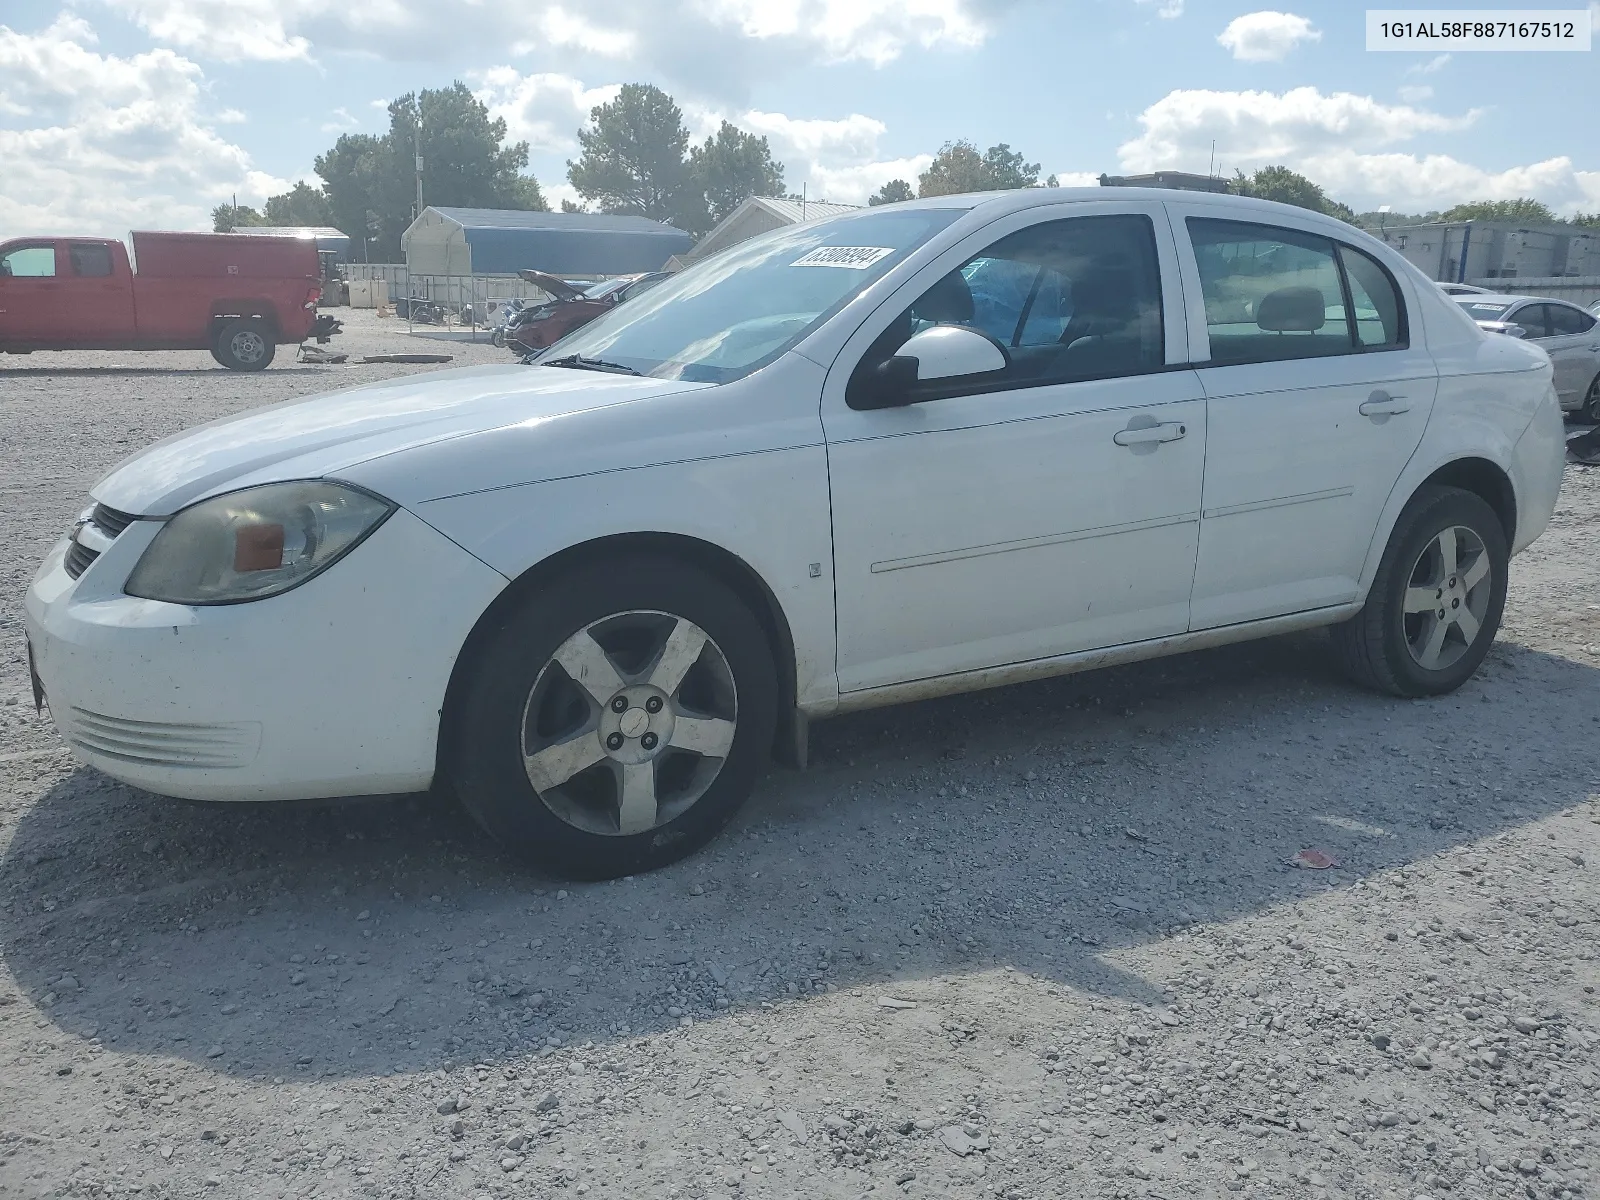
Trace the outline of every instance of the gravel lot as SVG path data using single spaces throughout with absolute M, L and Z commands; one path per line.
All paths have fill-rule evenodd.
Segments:
M 567 886 L 507 862 L 449 805 L 424 797 L 263 807 L 193 805 L 136 792 L 75 764 L 28 699 L 19 605 L 35 564 L 70 524 L 96 475 L 130 450 L 199 420 L 408 368 L 275 366 L 257 377 L 222 372 L 203 354 L 52 354 L 0 360 L 0 1111 L 0 1196 L 751 1197 L 1440 1197 L 1585 1195 L 1600 1164 L 1600 1013 L 1594 994 L 1600 827 L 1597 787 L 1600 474 L 1572 466 L 1551 532 L 1516 562 L 1505 628 L 1479 679 L 1442 701 L 1400 702 L 1355 691 L 1334 677 L 1321 636 L 1305 635 L 833 721 L 815 728 L 811 771 L 774 771 L 733 829 L 707 852 L 651 877 Z M 368 314 L 344 312 L 350 352 L 435 348 Z M 1336 858 L 1333 870 L 1299 870 L 1286 861 L 1308 847 Z M 452 345 L 458 363 L 506 360 L 490 346 Z

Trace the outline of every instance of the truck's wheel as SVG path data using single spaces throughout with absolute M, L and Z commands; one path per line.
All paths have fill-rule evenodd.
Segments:
M 227 322 L 219 329 L 212 351 L 214 359 L 229 369 L 245 371 L 261 370 L 270 364 L 275 354 L 275 345 L 270 332 L 261 321 L 245 319 Z

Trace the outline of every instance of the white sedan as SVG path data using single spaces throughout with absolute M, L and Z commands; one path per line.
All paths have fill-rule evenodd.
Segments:
M 1301 629 L 1329 626 L 1339 659 L 1357 681 L 1402 697 L 1446 693 L 1472 676 L 1496 634 L 1510 559 L 1545 529 L 1560 483 L 1564 435 L 1548 356 L 1533 344 L 1481 332 L 1454 301 L 1382 243 L 1325 216 L 1248 198 L 1138 189 L 1040 189 L 909 202 L 768 233 L 711 257 L 565 338 L 535 363 L 439 372 L 279 405 L 206 425 L 139 452 L 91 488 L 92 505 L 45 561 L 27 596 L 27 631 L 37 690 L 82 761 L 153 792 L 218 801 L 404 792 L 445 784 L 501 842 L 572 876 L 610 876 L 665 864 L 707 841 L 748 796 L 770 756 L 803 762 L 808 721 L 834 714 Z

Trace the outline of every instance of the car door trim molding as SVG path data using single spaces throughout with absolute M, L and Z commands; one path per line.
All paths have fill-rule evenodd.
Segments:
M 1173 515 L 997 543 L 988 544 L 948 551 L 876 562 L 869 566 L 870 573 L 877 574 L 968 559 L 1069 543 L 1196 522 L 1200 517 L 1200 513 L 1192 511 Z
M 947 695 L 966 693 L 1038 679 L 1057 677 L 1079 672 L 1330 625 L 1351 616 L 1362 608 L 1361 600 L 1237 624 L 1219 626 L 1135 642 L 850 691 L 841 691 L 836 703 L 807 710 L 808 715 L 818 718 Z
M 1247 502 L 1223 507 L 1203 510 L 1203 518 L 1210 519 L 1255 512 L 1285 506 L 1349 497 L 1354 494 L 1353 485 L 1319 491 Z

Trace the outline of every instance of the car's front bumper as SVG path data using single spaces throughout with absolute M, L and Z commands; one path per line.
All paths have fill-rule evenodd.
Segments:
M 410 513 L 401 509 L 338 564 L 287 594 L 249 603 L 195 607 L 129 597 L 120 590 L 160 523 L 136 520 L 74 581 L 63 567 L 67 541 L 52 549 L 26 595 L 26 631 L 31 652 L 55 725 L 80 759 L 118 779 L 158 793 L 203 800 L 265 800 L 389 793 L 426 788 L 433 777 L 441 706 L 452 667 L 470 629 L 507 580 Z

